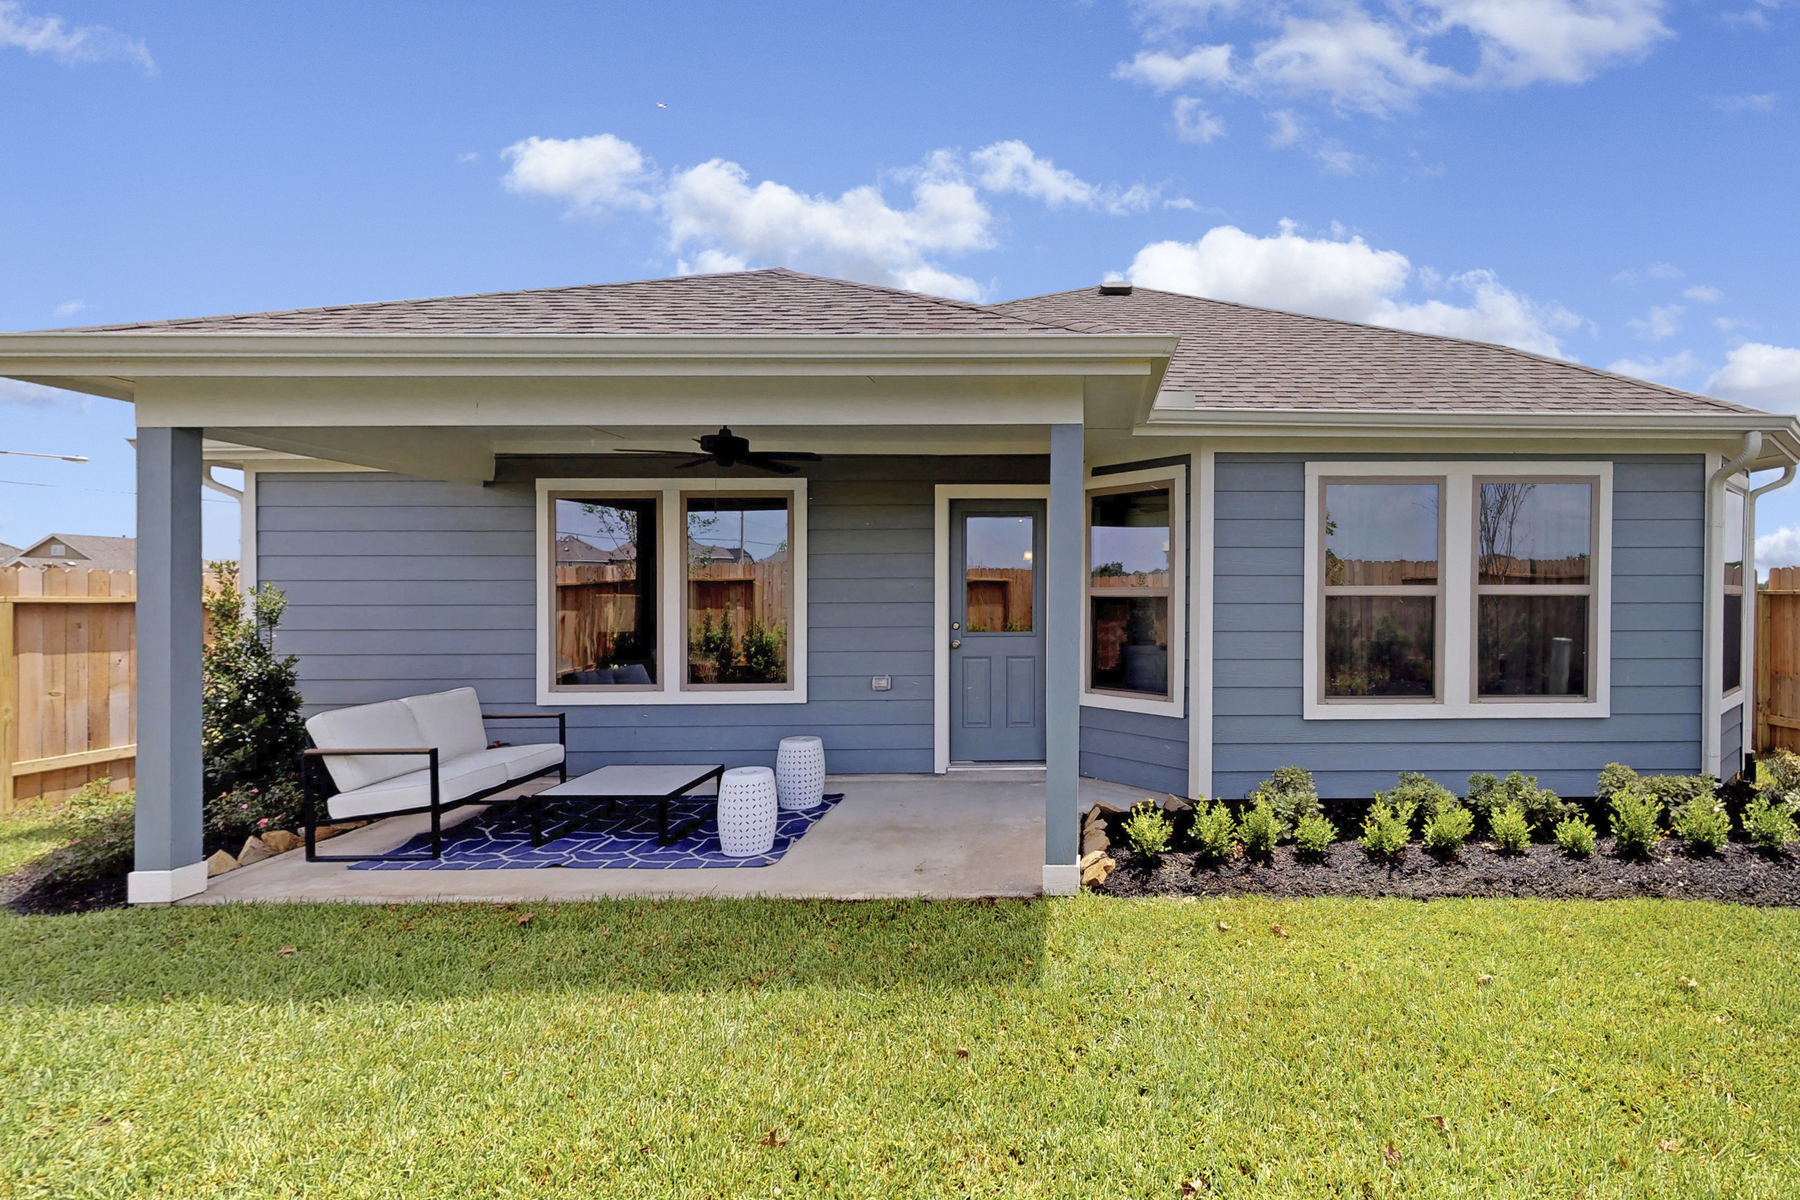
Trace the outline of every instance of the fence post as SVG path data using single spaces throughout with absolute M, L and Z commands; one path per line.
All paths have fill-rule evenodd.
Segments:
M 12 770 L 16 755 L 17 737 L 15 732 L 19 717 L 17 693 L 14 622 L 15 605 L 8 599 L 0 598 L 0 814 L 7 814 L 12 808 L 15 790 Z

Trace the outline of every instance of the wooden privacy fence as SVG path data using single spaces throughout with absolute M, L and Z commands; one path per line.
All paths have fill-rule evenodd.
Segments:
M 120 788 L 133 785 L 135 761 L 135 574 L 129 571 L 22 567 L 0 571 L 0 813 L 8 812 L 25 800 L 64 798 L 92 780 L 110 776 Z
M 1771 568 L 1767 587 L 1756 592 L 1756 652 L 1754 748 L 1758 752 L 1780 749 L 1800 752 L 1800 567 Z

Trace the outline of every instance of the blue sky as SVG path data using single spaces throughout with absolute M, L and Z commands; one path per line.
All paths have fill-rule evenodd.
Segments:
M 1633 0 L 1174 0 L 900 5 L 228 4 L 138 5 L 77 0 L 0 1 L 0 325 L 20 329 L 634 278 L 737 265 L 786 265 L 992 301 L 1077 286 L 1117 273 L 1153 286 L 1509 343 L 1789 412 L 1800 408 L 1800 178 L 1800 2 Z M 132 523 L 129 407 L 0 381 L 0 448 L 88 454 L 86 467 L 0 456 L 0 541 L 18 543 L 48 531 L 128 533 Z M 1766 552 L 1800 563 L 1800 488 L 1762 502 Z M 209 493 L 208 553 L 235 551 L 233 505 Z

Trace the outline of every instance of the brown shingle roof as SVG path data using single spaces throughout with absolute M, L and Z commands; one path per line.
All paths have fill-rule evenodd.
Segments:
M 80 332 L 133 332 L 383 334 L 843 335 L 943 334 L 1006 335 L 1072 332 L 992 308 L 871 285 L 812 276 L 778 268 L 713 275 L 110 325 L 83 328 Z
M 1103 295 L 1095 287 L 995 304 L 996 311 L 1094 333 L 1164 333 L 1182 338 L 1162 384 L 1164 392 L 1189 392 L 1203 409 L 1414 411 L 1513 413 L 1723 414 L 1756 412 L 1735 404 L 1501 346 L 1295 314 L 1140 288 L 1127 295 Z

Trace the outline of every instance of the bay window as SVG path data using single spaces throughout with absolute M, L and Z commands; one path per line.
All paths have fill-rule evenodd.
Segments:
M 1185 468 L 1173 467 L 1093 476 L 1088 484 L 1085 557 L 1087 606 L 1084 640 L 1083 703 L 1092 706 L 1179 716 L 1183 711 L 1182 682 L 1185 665 L 1183 558 Z
M 805 483 L 785 480 L 763 485 L 735 480 L 705 487 L 688 480 L 560 480 L 539 480 L 538 702 L 559 704 L 796 703 L 805 701 Z
M 1309 719 L 1363 719 L 1384 717 L 1605 716 L 1609 710 L 1609 640 L 1611 464 L 1607 463 L 1309 463 L 1306 468 L 1304 714 Z

